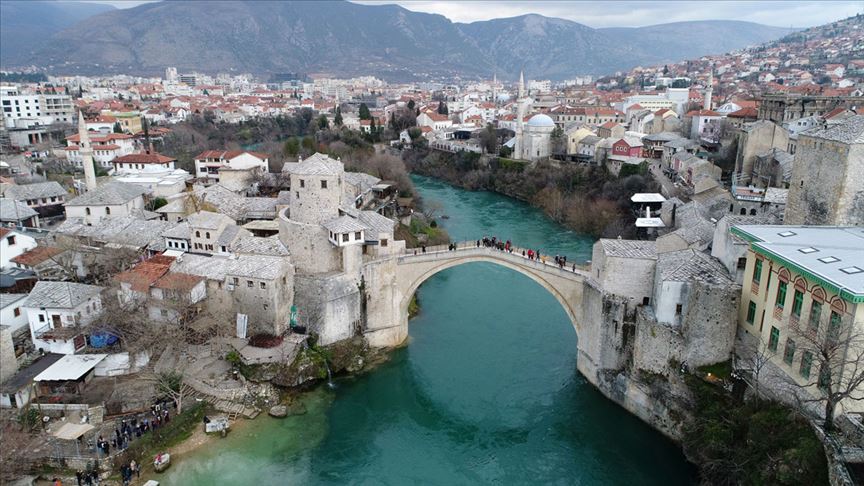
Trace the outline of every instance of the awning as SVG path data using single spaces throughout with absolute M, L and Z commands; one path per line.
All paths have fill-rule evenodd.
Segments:
M 59 429 L 52 433 L 52 435 L 60 439 L 69 440 L 75 440 L 96 427 L 88 423 L 82 424 L 75 424 L 66 422 Z

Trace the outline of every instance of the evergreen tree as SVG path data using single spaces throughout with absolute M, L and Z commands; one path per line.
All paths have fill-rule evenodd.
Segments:
M 119 122 L 115 122 L 113 126 L 113 133 L 122 133 L 123 131 L 120 123 Z
M 359 108 L 359 118 L 362 120 L 368 120 L 372 119 L 370 111 L 368 107 L 365 103 L 361 103 L 360 107 Z
M 334 124 L 337 126 L 341 127 L 343 124 L 343 120 L 340 107 L 337 107 L 335 116 L 334 120 Z
M 318 125 L 319 129 L 324 130 L 328 128 L 329 126 L 329 122 L 324 114 L 321 114 L 318 119 Z
M 395 113 L 391 112 L 389 122 L 389 126 L 394 132 L 398 130 L 397 129 L 395 119 Z

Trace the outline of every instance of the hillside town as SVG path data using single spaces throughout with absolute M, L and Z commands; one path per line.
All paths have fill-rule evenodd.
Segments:
M 3 123 L 0 129 L 0 405 L 4 422 L 32 421 L 32 431 L 3 437 L 2 480 L 33 473 L 45 465 L 106 478 L 131 475 L 127 450 L 179 422 L 195 404 L 204 403 L 228 423 L 265 414 L 285 416 L 284 391 L 327 379 L 330 373 L 359 371 L 377 350 L 400 346 L 408 337 L 399 266 L 439 253 L 493 252 L 478 233 L 469 243 L 434 240 L 440 218 L 409 184 L 378 165 L 435 157 L 461 175 L 477 170 L 517 179 L 527 172 L 603 174 L 604 181 L 639 180 L 641 190 L 622 193 L 626 209 L 614 208 L 618 224 L 598 229 L 589 262 L 573 264 L 569 274 L 580 275 L 581 321 L 579 370 L 600 392 L 672 439 L 682 441 L 684 418 L 692 414 L 685 375 L 692 372 L 737 394 L 738 383 L 802 412 L 824 442 L 832 485 L 864 481 L 864 111 L 864 17 L 857 16 L 742 50 L 601 77 L 576 75 L 564 83 L 532 78 L 531 73 L 462 83 L 389 83 L 371 76 L 343 80 L 289 72 L 276 75 L 182 73 L 169 66 L 162 77 L 112 76 L 49 76 L 42 82 L 5 82 L 0 88 Z M 566 274 L 566 259 L 527 258 L 527 264 Z M 536 204 L 557 220 L 554 204 Z M 501 251 L 520 257 L 501 237 Z M 263 126 L 278 126 L 282 132 L 264 134 Z

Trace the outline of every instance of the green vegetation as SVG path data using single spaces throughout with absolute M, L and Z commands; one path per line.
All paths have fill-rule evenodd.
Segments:
M 414 317 L 419 314 L 420 310 L 420 305 L 418 297 L 416 292 L 412 297 L 408 307 L 408 318 L 410 319 Z
M 687 382 L 696 399 L 695 419 L 685 427 L 683 443 L 690 459 L 698 465 L 705 484 L 728 485 L 828 485 L 827 463 L 822 445 L 809 424 L 792 410 L 778 403 L 755 399 L 737 403 L 722 387 L 707 382 L 695 376 L 687 376 Z M 724 366 L 710 367 L 712 374 L 722 375 L 726 370 Z
M 29 73 L 7 72 L 0 72 L 0 82 L 5 83 L 43 83 L 49 81 L 44 73 Z
M 410 231 L 414 236 L 425 235 L 426 242 L 425 245 L 428 246 L 442 245 L 450 242 L 449 234 L 442 228 L 438 227 L 437 223 L 433 220 L 427 224 L 421 217 L 414 217 L 411 222 Z M 423 244 L 422 241 L 423 237 L 418 239 L 418 246 Z
M 619 178 L 624 178 L 633 175 L 647 176 L 649 167 L 647 161 L 643 161 L 643 162 L 637 165 L 629 164 L 624 164 L 621 168 L 619 172 Z

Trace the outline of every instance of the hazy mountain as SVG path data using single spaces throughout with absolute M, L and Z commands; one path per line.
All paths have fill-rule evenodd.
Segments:
M 25 1 L 0 1 L 0 59 L 3 65 L 22 62 L 32 58 L 33 53 L 52 35 L 89 17 L 108 11 L 115 10 L 115 7 L 109 5 L 78 2 L 65 2 L 29 0 Z
M 432 76 L 488 76 L 494 71 L 503 79 L 514 79 L 523 66 L 530 77 L 559 79 L 579 73 L 602 74 L 639 65 L 675 60 L 741 47 L 764 40 L 764 36 L 780 37 L 789 31 L 741 22 L 719 22 L 716 34 L 710 22 L 672 24 L 663 35 L 663 25 L 638 29 L 594 29 L 572 21 L 532 15 L 457 25 L 441 15 L 413 12 L 394 5 L 361 5 L 347 2 L 199 1 L 167 1 L 98 14 L 51 36 L 38 50 L 2 59 L 3 67 L 32 63 L 61 74 L 121 72 L 157 75 L 167 66 L 176 66 L 180 71 L 273 73 L 278 72 L 324 73 L 334 75 L 374 74 L 389 79 L 406 79 Z M 4 10 L 2 29 L 9 19 Z
M 655 57 L 653 64 L 696 58 L 710 54 L 721 54 L 747 46 L 756 45 L 783 37 L 794 29 L 775 27 L 741 21 L 713 20 L 711 21 L 697 21 L 679 22 L 636 28 L 611 28 L 597 29 L 602 33 L 627 43 L 640 46 L 646 51 L 646 55 Z

